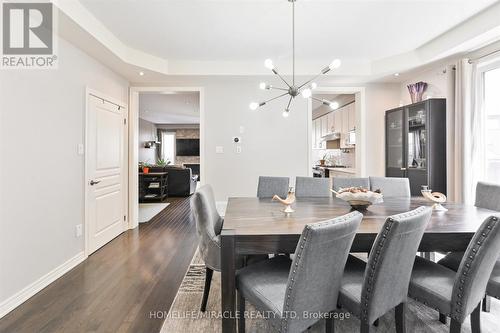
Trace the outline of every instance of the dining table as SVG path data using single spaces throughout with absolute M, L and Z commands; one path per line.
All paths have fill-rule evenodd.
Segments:
M 236 332 L 236 257 L 257 254 L 294 253 L 302 231 L 307 224 L 328 220 L 347 214 L 353 209 L 348 203 L 337 198 L 331 197 L 297 198 L 292 207 L 295 212 L 287 214 L 283 212 L 283 205 L 269 198 L 235 197 L 228 200 L 221 236 L 221 289 L 222 333 Z M 420 252 L 451 251 L 465 251 L 474 233 L 487 217 L 499 213 L 490 210 L 464 204 L 448 202 L 443 205 L 448 211 L 434 210 L 418 248 Z M 376 237 L 388 216 L 404 213 L 420 206 L 432 206 L 432 204 L 421 197 L 396 198 L 384 198 L 382 203 L 372 205 L 361 211 L 363 218 L 355 236 L 350 253 L 369 252 Z

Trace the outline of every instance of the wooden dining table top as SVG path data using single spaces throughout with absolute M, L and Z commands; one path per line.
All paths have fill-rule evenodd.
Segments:
M 222 233 L 230 232 L 234 236 L 283 235 L 300 235 L 306 224 L 328 220 L 348 213 L 352 211 L 350 206 L 347 202 L 333 197 L 327 198 L 298 198 L 291 207 L 296 211 L 288 215 L 282 212 L 284 206 L 278 202 L 273 201 L 269 198 L 240 197 L 229 199 L 224 220 Z M 427 226 L 425 233 L 471 234 L 475 232 L 484 220 L 490 215 L 499 215 L 499 212 L 473 206 L 449 202 L 442 205 L 449 211 L 433 211 L 431 220 Z M 385 198 L 383 203 L 371 205 L 366 210 L 362 211 L 363 219 L 357 234 L 377 234 L 388 216 L 406 212 L 421 206 L 433 206 L 431 203 L 420 197 L 411 198 Z

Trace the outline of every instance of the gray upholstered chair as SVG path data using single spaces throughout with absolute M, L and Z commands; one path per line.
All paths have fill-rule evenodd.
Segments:
M 330 191 L 330 182 L 329 178 L 302 177 L 297 176 L 295 186 L 295 194 L 297 198 L 302 197 L 330 197 L 333 195 Z
M 212 279 L 213 271 L 220 271 L 221 267 L 221 260 L 220 256 L 221 252 L 220 234 L 223 226 L 223 220 L 217 211 L 215 199 L 211 185 L 204 185 L 197 190 L 191 198 L 191 206 L 196 223 L 196 227 L 199 238 L 199 250 L 202 258 L 205 264 L 206 270 L 204 292 L 201 305 L 201 311 L 205 312 Z M 262 256 L 247 256 L 247 263 L 255 262 L 268 258 L 263 254 Z M 238 267 L 243 263 L 243 258 L 238 259 Z
M 268 318 L 272 327 L 280 332 L 302 332 L 315 323 L 318 319 L 303 316 L 303 312 L 314 313 L 328 313 L 336 308 L 337 300 L 343 269 L 357 229 L 362 219 L 362 215 L 358 212 L 353 212 L 346 215 L 326 221 L 307 225 L 304 229 L 296 248 L 296 254 L 293 260 L 283 256 L 278 256 L 241 269 L 237 274 L 236 283 L 238 291 L 238 303 L 240 313 L 244 313 L 246 299 L 260 311 L 266 311 L 271 314 Z M 245 323 L 244 316 L 240 316 L 238 333 L 243 333 L 245 329 Z M 297 317 L 286 314 L 296 313 Z
M 369 178 L 350 178 L 334 177 L 333 180 L 333 184 L 332 186 L 333 190 L 337 191 L 341 188 L 356 187 L 361 187 L 366 189 L 370 189 L 370 185 Z
M 259 198 L 271 198 L 275 195 L 277 195 L 284 199 L 287 196 L 289 188 L 289 177 L 278 177 L 260 176 L 258 181 L 257 196 Z
M 478 182 L 476 189 L 476 195 L 475 206 L 493 210 L 500 212 L 500 185 L 482 182 Z M 486 292 L 487 296 L 483 299 L 483 311 L 488 312 L 490 303 L 488 296 L 492 296 L 500 299 L 500 258 L 496 264 L 487 287 Z M 453 252 L 448 254 L 442 259 L 438 263 L 455 271 L 458 271 L 464 252 Z M 440 321 L 446 324 L 446 316 L 440 314 Z
M 205 264 L 206 270 L 204 293 L 201 305 L 201 311 L 205 312 L 212 278 L 213 271 L 220 271 L 221 265 L 220 255 L 221 251 L 220 234 L 223 224 L 223 220 L 217 211 L 213 191 L 210 185 L 204 185 L 195 192 L 191 198 L 191 205 L 196 223 L 196 227 L 199 238 L 199 250 Z
M 367 262 L 350 255 L 346 264 L 339 296 L 339 305 L 361 319 L 361 333 L 366 333 L 371 331 L 376 320 L 395 307 L 396 330 L 398 333 L 405 332 L 405 316 L 408 288 L 413 262 L 426 226 L 430 219 L 432 211 L 429 207 L 420 207 L 412 211 L 388 217 L 373 245 Z
M 385 197 L 397 197 L 402 198 L 407 197 L 407 198 L 411 197 L 410 186 L 408 178 L 384 177 L 369 177 L 370 185 L 372 191 L 380 190 Z
M 451 317 L 450 333 L 457 333 L 461 331 L 461 325 L 470 314 L 472 333 L 480 333 L 480 303 L 485 294 L 487 285 L 500 251 L 500 223 L 498 217 L 492 216 L 484 221 L 471 240 L 457 271 L 452 270 L 441 265 L 420 257 L 416 258 L 410 282 L 409 294 L 412 298 L 438 310 L 440 314 Z

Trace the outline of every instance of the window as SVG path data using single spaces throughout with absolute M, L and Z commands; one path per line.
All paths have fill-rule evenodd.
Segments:
M 162 143 L 161 147 L 162 151 L 162 158 L 171 162 L 171 164 L 175 164 L 175 133 L 171 132 L 162 132 Z
M 483 101 L 485 120 L 485 136 L 484 140 L 485 144 L 485 179 L 486 181 L 500 184 L 500 63 L 496 68 L 484 72 L 484 103 Z

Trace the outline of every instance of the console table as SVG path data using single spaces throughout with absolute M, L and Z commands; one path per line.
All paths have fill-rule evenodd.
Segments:
M 167 197 L 168 193 L 167 189 L 168 187 L 168 172 L 152 172 L 148 173 L 139 173 L 139 201 L 141 202 L 162 201 Z

